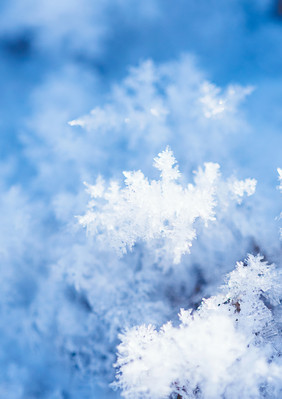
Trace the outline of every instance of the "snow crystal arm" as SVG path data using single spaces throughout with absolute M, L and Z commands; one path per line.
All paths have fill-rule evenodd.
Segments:
M 165 151 L 161 152 L 154 160 L 154 165 L 160 172 L 160 180 L 148 180 L 141 171 L 123 173 L 125 177 L 125 185 L 122 189 L 114 181 L 107 189 L 101 177 L 98 178 L 95 186 L 87 185 L 87 190 L 93 199 L 89 204 L 89 209 L 85 216 L 80 217 L 79 221 L 102 242 L 106 242 L 120 254 L 132 249 L 136 242 L 142 241 L 152 248 L 158 256 L 172 257 L 173 263 L 179 263 L 183 254 L 189 253 L 193 241 L 196 237 L 195 220 L 201 220 L 206 227 L 208 222 L 215 220 L 215 211 L 222 184 L 219 185 L 220 178 L 219 165 L 214 163 L 206 163 L 204 169 L 200 168 L 195 174 L 194 184 L 184 186 L 179 183 L 180 174 L 177 163 L 171 150 L 167 147 Z M 242 197 L 245 191 L 249 195 L 254 192 L 254 183 L 235 181 L 240 187 L 238 196 Z M 224 183 L 228 190 L 229 185 Z

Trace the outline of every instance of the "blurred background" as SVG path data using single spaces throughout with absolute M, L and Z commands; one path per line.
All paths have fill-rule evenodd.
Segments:
M 124 169 L 141 169 L 152 178 L 152 158 L 169 143 L 183 171 L 189 177 L 192 171 L 205 161 L 220 162 L 225 173 L 235 172 L 240 178 L 253 177 L 259 181 L 257 198 L 247 218 L 252 226 L 239 233 L 233 225 L 231 237 L 224 248 L 221 240 L 217 248 L 210 243 L 209 252 L 218 269 L 214 277 L 207 272 L 206 279 L 212 287 L 217 286 L 223 272 L 229 271 L 247 251 L 259 250 L 276 261 L 279 245 L 277 217 L 281 210 L 276 168 L 281 167 L 282 85 L 282 3 L 277 0 L 142 0 L 13 0 L 0 0 L 0 108 L 1 156 L 0 301 L 0 397 L 5 399 L 32 398 L 64 399 L 103 398 L 120 397 L 107 386 L 114 378 L 113 364 L 118 332 L 125 326 L 146 322 L 163 323 L 170 314 L 164 307 L 174 310 L 188 302 L 201 273 L 192 266 L 206 261 L 200 257 L 184 262 L 183 269 L 193 271 L 184 293 L 178 278 L 174 277 L 176 298 L 169 297 L 165 288 L 157 299 L 149 282 L 168 288 L 167 278 L 144 271 L 142 286 L 134 280 L 137 275 L 128 271 L 128 265 L 137 265 L 140 259 L 140 248 L 123 260 L 117 260 L 109 254 L 98 254 L 84 232 L 77 226 L 75 216 L 85 212 L 88 196 L 84 193 L 83 180 L 93 182 L 100 173 L 107 178 L 119 176 Z M 222 119 L 212 118 L 214 110 L 202 118 L 196 101 L 206 81 L 210 84 L 208 106 L 221 95 L 232 103 Z M 164 115 L 156 123 L 146 116 L 147 104 L 152 115 Z M 136 121 L 130 127 L 123 125 L 129 112 Z M 137 315 L 132 306 L 141 306 L 146 303 L 144 314 Z M 228 256 L 222 256 L 227 247 Z

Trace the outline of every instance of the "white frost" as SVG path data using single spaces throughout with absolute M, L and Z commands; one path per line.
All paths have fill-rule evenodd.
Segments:
M 254 257 L 250 255 L 246 263 L 239 262 L 235 270 L 229 274 L 226 284 L 218 295 L 203 301 L 198 310 L 194 312 L 190 309 L 186 311 L 182 309 L 180 313 L 180 325 L 175 327 L 171 323 L 167 323 L 158 331 L 152 326 L 135 327 L 120 335 L 121 343 L 118 347 L 118 358 L 115 365 L 117 369 L 117 380 L 113 385 L 122 389 L 122 396 L 128 399 L 159 399 L 180 397 L 184 399 L 195 398 L 216 399 L 220 398 L 231 399 L 241 397 L 245 399 L 260 398 L 260 387 L 271 389 L 271 384 L 278 380 L 282 370 L 277 363 L 278 354 L 273 343 L 277 334 L 277 329 L 270 306 L 265 306 L 265 300 L 272 306 L 278 305 L 281 292 L 281 280 L 273 265 L 268 265 L 261 256 Z
M 141 171 L 129 172 L 124 172 L 125 180 L 125 187 L 121 188 L 117 182 L 111 182 L 107 188 L 100 176 L 94 186 L 87 185 L 87 191 L 92 197 L 88 212 L 83 216 L 78 221 L 100 240 L 115 249 L 121 255 L 132 249 L 136 242 L 142 241 L 154 248 L 157 255 L 170 257 L 172 255 L 174 263 L 179 263 L 182 255 L 189 253 L 192 242 L 196 237 L 196 229 L 195 224 L 196 220 L 201 220 L 204 226 L 215 219 L 215 208 L 223 186 L 228 190 L 236 194 L 240 201 L 245 192 L 249 195 L 253 194 L 255 187 L 255 180 L 249 179 L 241 182 L 236 180 L 232 185 L 220 182 L 219 164 L 213 163 L 205 163 L 205 167 L 195 172 L 194 184 L 183 185 L 179 183 L 180 174 L 176 161 L 171 150 L 168 148 L 162 152 L 154 159 L 154 165 L 160 172 L 160 180 L 148 180 Z

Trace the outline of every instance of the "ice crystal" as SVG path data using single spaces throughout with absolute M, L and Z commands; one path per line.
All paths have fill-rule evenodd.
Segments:
M 273 265 L 268 265 L 261 256 L 249 256 L 246 263 L 239 262 L 235 270 L 228 275 L 226 283 L 219 294 L 203 301 L 197 311 L 181 310 L 179 315 L 180 321 L 179 326 L 174 326 L 169 322 L 158 331 L 152 325 L 133 328 L 120 335 L 121 343 L 118 348 L 117 373 L 117 380 L 113 385 L 122 389 L 122 394 L 126 399 L 141 398 L 160 399 L 170 397 L 190 399 L 198 397 L 207 399 L 230 398 L 263 398 L 262 387 L 275 392 L 275 387 L 281 373 L 281 366 L 277 363 L 278 353 L 275 345 L 278 329 L 274 321 L 272 309 L 279 304 L 281 296 L 281 278 Z
M 220 178 L 219 165 L 215 163 L 205 163 L 204 169 L 200 168 L 195 174 L 194 184 L 185 185 L 180 183 L 180 173 L 175 159 L 171 150 L 167 147 L 165 151 L 161 152 L 154 160 L 154 165 L 160 172 L 160 180 L 149 181 L 140 170 L 133 172 L 123 172 L 125 179 L 125 187 L 121 188 L 118 183 L 113 180 L 107 188 L 101 177 L 97 179 L 96 184 L 92 186 L 87 184 L 87 190 L 92 198 L 88 212 L 83 216 L 79 218 L 79 222 L 84 226 L 101 241 L 105 242 L 117 251 L 121 255 L 132 249 L 135 244 L 140 241 L 146 242 L 148 246 L 153 246 L 158 254 L 164 254 L 169 257 L 172 253 L 174 263 L 179 263 L 182 255 L 189 253 L 192 242 L 196 237 L 195 221 L 200 220 L 206 227 L 210 221 L 215 221 L 215 209 L 218 199 L 224 190 L 234 195 L 240 203 L 245 191 L 249 196 L 254 193 L 256 181 L 251 179 L 244 181 L 235 180 L 226 184 L 222 182 Z

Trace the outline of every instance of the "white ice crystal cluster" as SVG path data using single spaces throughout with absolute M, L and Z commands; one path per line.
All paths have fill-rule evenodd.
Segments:
M 273 317 L 273 310 L 279 303 L 281 296 L 281 277 L 273 266 L 264 261 L 262 257 L 249 255 L 246 262 L 237 263 L 236 269 L 229 274 L 226 282 L 219 294 L 203 301 L 197 311 L 181 309 L 179 316 L 180 324 L 174 327 L 170 321 L 158 331 L 151 325 L 135 327 L 120 335 L 121 342 L 118 348 L 118 358 L 115 365 L 117 369 L 117 380 L 113 385 L 122 389 L 122 396 L 128 399 L 199 398 L 211 399 L 262 398 L 267 394 L 274 398 L 280 397 L 277 385 L 281 376 L 282 369 L 278 362 L 279 354 L 277 343 L 278 329 Z
M 183 55 L 178 61 L 157 64 L 149 60 L 142 62 L 137 67 L 131 68 L 127 77 L 119 85 L 114 85 L 104 104 L 95 107 L 90 113 L 70 121 L 70 126 L 78 126 L 74 130 L 78 148 L 83 147 L 83 158 L 89 157 L 89 163 L 98 162 L 106 162 L 107 167 L 114 170 L 115 162 L 119 161 L 118 152 L 114 150 L 111 159 L 105 159 L 111 148 L 119 148 L 125 150 L 132 155 L 131 162 L 126 165 L 129 169 L 136 168 L 136 161 L 143 162 L 143 168 L 147 168 L 146 161 L 155 155 L 159 150 L 169 144 L 179 155 L 182 161 L 188 160 L 196 166 L 207 159 L 214 159 L 218 162 L 224 160 L 227 165 L 226 155 L 232 143 L 229 137 L 238 134 L 243 135 L 248 130 L 242 105 L 246 97 L 252 92 L 253 88 L 249 86 L 231 85 L 221 88 L 208 81 L 196 64 L 195 59 L 190 55 Z M 87 136 L 87 144 L 92 143 L 93 150 L 89 153 L 89 146 L 85 146 Z M 83 131 L 82 141 L 80 138 L 80 131 Z M 216 157 L 214 151 L 215 146 L 217 150 Z M 187 148 L 190 152 L 187 159 Z M 127 157 L 121 161 L 126 163 Z M 116 168 L 120 167 L 120 161 Z
M 160 172 L 160 180 L 148 180 L 141 171 L 123 173 L 125 177 L 125 187 L 121 188 L 117 182 L 111 182 L 107 188 L 101 177 L 97 178 L 96 185 L 87 185 L 87 190 L 92 198 L 88 212 L 83 216 L 79 218 L 79 222 L 101 241 L 123 254 L 132 249 L 137 242 L 144 242 L 155 249 L 157 254 L 169 257 L 173 255 L 173 263 L 179 263 L 182 255 L 189 253 L 192 242 L 196 237 L 195 221 L 200 221 L 207 226 L 208 222 L 215 220 L 216 204 L 224 197 L 233 197 L 240 203 L 244 194 L 250 195 L 254 193 L 256 184 L 255 179 L 247 179 L 243 181 L 232 179 L 225 184 L 220 177 L 219 165 L 215 163 L 206 163 L 204 169 L 200 168 L 195 174 L 194 184 L 183 185 L 179 181 L 181 176 L 175 159 L 171 150 L 167 148 L 154 159 L 154 165 Z
M 220 118 L 224 116 L 224 113 L 235 114 L 238 108 L 238 107 L 247 95 L 251 94 L 254 89 L 251 85 L 244 88 L 239 86 L 229 86 L 223 94 L 222 90 L 216 86 L 208 82 L 204 82 L 201 88 L 203 94 L 200 98 L 200 102 L 203 106 L 204 114 L 206 118 Z

